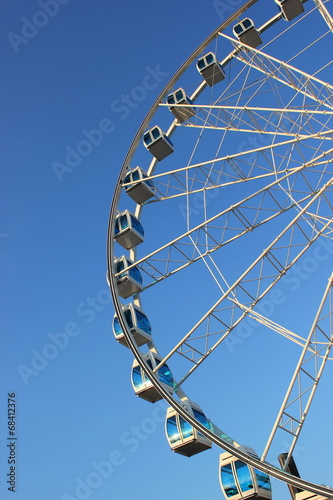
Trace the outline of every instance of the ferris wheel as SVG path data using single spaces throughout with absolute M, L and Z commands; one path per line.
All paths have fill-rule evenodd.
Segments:
M 173 452 L 189 457 L 209 449 L 214 445 L 222 449 L 218 466 L 221 489 L 226 499 L 274 499 L 270 478 L 276 478 L 287 483 L 293 500 L 322 500 L 333 498 L 332 478 L 324 478 L 325 486 L 300 477 L 294 455 L 301 432 L 316 403 L 318 384 L 332 368 L 333 318 L 333 146 L 332 17 L 323 0 L 250 0 L 216 29 L 191 55 L 170 80 L 149 111 L 134 138 L 121 169 L 111 208 L 108 235 L 108 279 L 115 307 L 113 329 L 116 340 L 133 351 L 132 386 L 138 396 L 152 403 L 164 398 L 169 404 L 166 416 L 166 438 Z M 236 416 L 245 420 L 258 411 L 258 426 L 252 436 L 260 434 L 259 449 L 249 446 L 243 431 L 238 436 L 228 430 Z M 270 457 L 281 444 L 281 436 L 287 436 L 288 446 L 280 450 L 278 464 Z M 257 375 L 260 382 L 254 389 L 251 370 Z M 217 417 L 207 415 L 215 410 Z

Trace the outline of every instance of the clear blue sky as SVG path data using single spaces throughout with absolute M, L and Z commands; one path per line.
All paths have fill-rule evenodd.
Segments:
M 194 48 L 241 2 L 226 2 L 225 12 L 218 11 L 212 2 L 189 0 L 181 2 L 154 1 L 61 0 L 2 0 L 0 21 L 1 39 L 1 221 L 0 225 L 1 293 L 0 495 L 2 499 L 13 498 L 5 483 L 9 472 L 7 438 L 7 393 L 15 393 L 17 408 L 17 439 L 16 500 L 67 500 L 89 498 L 94 500 L 142 498 L 146 500 L 190 497 L 194 500 L 222 498 L 218 482 L 218 449 L 189 459 L 170 453 L 163 427 L 165 404 L 151 405 L 134 397 L 130 383 L 131 354 L 115 342 L 111 330 L 113 310 L 106 282 L 106 236 L 109 208 L 119 170 L 132 138 L 147 110 L 168 80 Z M 216 405 L 219 413 L 222 406 L 207 384 L 198 387 L 198 403 L 201 392 L 211 413 Z M 314 430 L 300 451 L 306 465 L 312 459 L 306 451 L 319 443 L 310 443 Z M 244 376 L 247 350 L 240 346 L 240 382 Z M 260 431 L 250 414 L 246 424 L 253 439 Z M 285 487 L 275 485 L 279 500 L 288 499 Z M 322 264 L 323 276 L 332 264 L 332 255 Z M 267 369 L 270 361 L 266 359 L 258 371 Z M 246 442 L 247 429 L 238 432 Z M 264 436 L 257 439 L 262 446 Z

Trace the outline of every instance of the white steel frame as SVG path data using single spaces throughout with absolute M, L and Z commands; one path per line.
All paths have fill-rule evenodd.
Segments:
M 299 435 L 304 423 L 330 353 L 333 343 L 333 272 L 330 277 L 325 291 L 317 312 L 315 319 L 304 346 L 283 402 L 262 456 L 264 461 L 278 428 L 282 429 L 293 436 L 292 442 L 287 456 L 285 460 L 285 467 L 287 467 L 290 457 L 293 452 Z M 328 309 L 323 311 L 326 303 Z M 325 326 L 321 326 L 325 320 L 326 322 Z
M 113 272 L 113 244 L 114 224 L 125 175 L 144 132 L 158 109 L 163 107 L 165 97 L 185 71 L 211 42 L 219 35 L 230 41 L 235 49 L 220 63 L 223 67 L 235 59 L 278 84 L 288 87 L 299 95 L 314 102 L 314 109 L 293 109 L 286 107 L 258 107 L 246 105 L 223 106 L 219 104 L 196 105 L 199 121 L 180 124 L 174 119 L 166 133 L 169 138 L 179 127 L 200 128 L 228 131 L 250 132 L 281 138 L 272 144 L 178 168 L 161 173 L 155 172 L 158 160 L 151 160 L 147 175 L 157 188 L 157 196 L 150 203 L 207 191 L 231 184 L 254 182 L 266 178 L 270 180 L 269 184 L 205 221 L 143 257 L 137 258 L 136 249 L 130 251 L 130 259 L 139 267 L 146 277 L 145 290 L 199 260 L 206 262 L 216 250 L 289 210 L 296 210 L 296 215 L 230 287 L 223 282 L 222 296 L 164 358 L 155 371 L 177 353 L 194 364 L 177 384 L 178 397 L 186 397 L 180 386 L 223 341 L 236 326 L 248 315 L 255 314 L 254 307 L 301 257 L 319 237 L 333 238 L 333 218 L 322 216 L 320 206 L 325 204 L 333 211 L 333 206 L 326 195 L 333 190 L 333 177 L 329 178 L 323 169 L 332 162 L 333 148 L 329 148 L 311 159 L 300 163 L 287 163 L 287 167 L 266 172 L 259 167 L 250 170 L 248 175 L 227 181 L 198 185 L 190 189 L 178 179 L 198 169 L 208 175 L 216 163 L 223 165 L 233 161 L 241 161 L 247 154 L 268 155 L 282 147 L 298 148 L 306 140 L 315 139 L 324 143 L 331 139 L 333 131 L 329 126 L 333 111 L 333 86 L 259 50 L 245 46 L 237 40 L 228 37 L 222 32 L 258 0 L 249 0 L 221 25 L 197 48 L 166 85 L 144 119 L 129 149 L 120 173 L 111 208 L 108 235 L 108 277 L 117 315 L 129 346 L 144 371 L 161 395 L 192 425 L 216 444 L 245 462 L 291 485 L 333 499 L 333 493 L 327 488 L 293 476 L 264 461 L 278 427 L 294 435 L 288 458 L 292 453 L 329 355 L 333 340 L 332 320 L 329 333 L 320 328 L 323 306 L 331 299 L 333 274 L 330 279 L 291 382 L 261 460 L 244 452 L 235 441 L 212 423 L 212 432 L 194 419 L 158 382 L 143 360 L 141 352 L 127 330 L 116 285 L 116 276 Z M 285 196 L 282 203 L 274 194 L 284 183 L 290 187 L 300 175 L 305 181 L 307 170 L 315 168 L 322 173 L 320 186 L 309 187 L 296 199 L 292 187 L 283 189 Z M 294 388 L 301 375 L 311 381 L 306 390 L 300 389 L 296 400 L 302 401 L 301 415 L 290 415 L 289 408 L 296 401 L 290 399 Z M 204 323 L 208 324 L 212 316 L 221 323 L 218 340 L 210 344 L 209 335 L 196 332 Z M 302 115 L 307 120 L 308 128 L 304 133 L 303 121 L 291 131 L 285 130 L 281 124 L 284 118 L 294 114 L 295 125 Z M 315 5 L 329 28 L 333 32 L 332 18 L 322 0 L 314 0 Z M 224 233 L 231 220 L 238 220 L 240 227 L 230 239 L 224 238 Z M 279 21 L 282 17 L 279 13 L 258 29 L 261 34 Z M 190 96 L 193 102 L 200 96 L 207 86 L 203 81 Z M 314 375 L 306 369 L 307 362 L 315 356 L 318 361 Z M 210 238 L 209 226 L 219 224 L 220 237 Z M 253 219 L 244 216 L 241 210 L 253 202 Z M 311 133 L 311 121 L 321 124 L 322 128 Z M 135 216 L 140 218 L 143 205 L 136 205 Z M 270 327 L 279 331 L 284 329 L 266 320 Z M 205 350 L 199 349 L 196 344 L 204 339 Z M 274 202 L 276 206 L 275 213 L 270 213 L 268 208 Z M 297 232 L 297 250 L 291 250 Z M 140 297 L 135 295 L 135 302 L 140 306 Z M 152 341 L 149 348 L 157 352 Z M 189 252 L 189 243 L 196 250 Z M 252 286 L 254 280 L 257 284 L 254 291 Z M 203 235 L 206 244 L 200 243 Z M 275 130 L 269 127 L 275 122 Z M 284 246 L 287 238 L 290 246 Z M 323 341 L 317 341 L 320 334 Z M 270 203 L 265 206 L 267 197 Z

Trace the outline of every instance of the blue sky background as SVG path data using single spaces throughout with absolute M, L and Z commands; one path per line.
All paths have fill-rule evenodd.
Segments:
M 17 462 L 16 499 L 21 500 L 62 500 L 90 498 L 94 500 L 139 498 L 164 500 L 170 497 L 217 500 L 222 497 L 218 482 L 218 449 L 189 459 L 172 454 L 163 434 L 165 404 L 150 405 L 134 396 L 130 383 L 131 354 L 114 341 L 111 329 L 113 310 L 106 282 L 106 235 L 109 209 L 115 183 L 127 149 L 146 112 L 167 81 L 199 43 L 241 2 L 231 1 L 218 11 L 213 3 L 194 0 L 176 3 L 164 1 L 127 2 L 76 0 L 43 2 L 2 0 L 0 18 L 2 75 L 1 82 L 1 213 L 0 236 L 1 268 L 1 295 L 0 494 L 2 499 L 13 498 L 5 483 L 8 471 L 7 393 L 15 393 L 17 404 Z M 201 385 L 198 381 L 198 402 L 210 392 L 209 384 Z M 275 484 L 279 500 L 288 499 L 285 487 Z M 256 434 L 256 420 L 249 414 L 246 425 Z M 209 410 L 213 411 L 216 401 L 213 392 L 208 399 Z M 244 367 L 246 351 L 242 350 L 240 366 Z M 138 97 L 129 101 L 124 95 L 132 94 Z M 270 364 L 268 358 L 263 361 L 263 370 Z M 247 428 L 239 432 L 246 440 Z M 331 267 L 332 254 L 324 269 Z M 245 377 L 241 367 L 238 376 Z M 310 462 L 305 451 L 304 462 Z

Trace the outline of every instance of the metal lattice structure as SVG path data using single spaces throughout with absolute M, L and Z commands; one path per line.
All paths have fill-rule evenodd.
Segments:
M 256 16 L 258 0 L 250 0 L 222 24 L 198 47 L 167 84 L 148 113 L 133 140 L 121 170 L 111 209 L 108 237 L 108 276 L 119 325 L 124 335 L 124 343 L 132 350 L 137 362 L 160 394 L 195 428 L 220 447 L 252 466 L 295 487 L 333 499 L 330 489 L 293 476 L 268 462 L 266 458 L 278 428 L 292 436 L 287 462 L 293 452 L 325 366 L 331 361 L 329 357 L 333 339 L 332 318 L 332 275 L 325 292 L 318 290 L 318 310 L 306 339 L 261 312 L 260 306 L 307 257 L 313 247 L 323 241 L 333 246 L 333 146 L 333 99 L 331 47 L 332 43 L 332 18 L 324 1 L 298 2 L 301 13 L 289 20 L 283 11 L 277 14 L 266 1 L 260 17 L 267 16 L 260 27 L 251 26 L 252 39 L 237 38 L 230 30 L 251 7 Z M 243 451 L 235 441 L 211 422 L 208 430 L 182 407 L 181 402 L 187 398 L 185 391 L 197 371 L 203 370 L 212 354 L 218 352 L 243 323 L 250 320 L 303 346 L 290 383 L 261 459 Z M 147 365 L 144 354 L 147 350 L 157 353 L 158 339 L 154 336 L 144 347 L 137 344 L 124 314 L 124 306 L 129 300 L 144 311 L 146 298 L 158 301 L 159 294 L 173 299 L 172 287 L 186 291 L 184 283 L 202 293 L 202 309 L 199 302 L 192 321 L 181 322 L 182 330 L 162 344 L 164 353 L 155 367 Z M 121 250 L 114 237 L 123 229 L 118 219 L 130 207 L 134 219 L 146 226 L 144 243 L 126 246 L 127 265 L 116 269 L 113 261 Z M 132 273 L 139 273 L 143 280 L 142 289 L 131 298 L 119 296 L 118 282 Z M 157 375 L 166 363 L 177 368 L 178 378 L 172 395 L 159 382 Z M 194 64 L 208 54 L 215 74 L 203 80 Z M 128 189 L 142 186 L 152 192 L 142 201 L 129 200 Z M 143 178 L 128 177 L 135 164 L 146 170 Z M 175 294 L 173 308 L 168 315 L 180 316 L 179 301 Z M 171 105 L 166 96 L 178 93 L 184 100 Z M 145 149 L 140 142 L 145 133 L 151 135 Z M 155 124 L 155 136 L 161 141 L 150 149 Z M 302 44 L 297 43 L 301 33 L 306 33 Z M 249 44 L 254 39 L 256 46 Z

